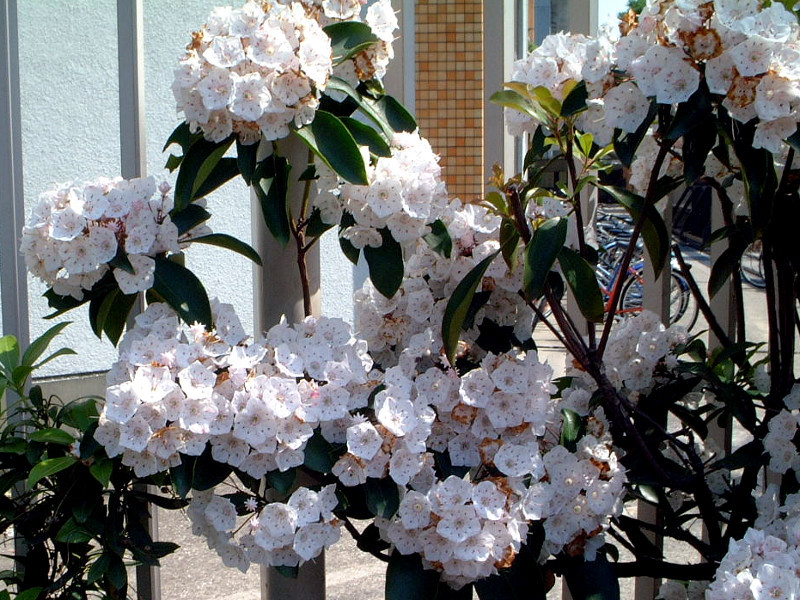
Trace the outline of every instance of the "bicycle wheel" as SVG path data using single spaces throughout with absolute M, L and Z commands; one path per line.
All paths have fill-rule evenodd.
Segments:
M 699 313 L 699 306 L 690 289 L 688 283 L 681 273 L 674 270 L 671 272 L 670 291 L 670 325 L 675 324 L 683 326 L 688 332 L 696 324 Z
M 641 312 L 643 303 L 644 293 L 644 282 L 640 272 L 636 274 L 628 277 L 623 286 L 620 295 L 617 312 L 615 318 L 620 319 L 635 316 Z
M 742 277 L 746 282 L 755 287 L 762 289 L 766 287 L 766 283 L 764 275 L 764 269 L 762 248 L 761 241 L 757 240 L 748 246 L 742 256 L 740 268 Z

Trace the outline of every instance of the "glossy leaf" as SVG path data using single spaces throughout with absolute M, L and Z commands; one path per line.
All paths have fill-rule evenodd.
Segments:
M 302 141 L 329 167 L 347 181 L 356 185 L 369 185 L 363 158 L 353 136 L 341 120 L 332 114 L 324 111 L 317 111 L 313 122 L 295 131 Z
M 490 99 L 491 102 L 498 105 L 516 110 L 535 118 L 538 118 L 537 113 L 532 103 L 525 97 L 516 91 L 512 90 L 504 90 L 493 93 Z
M 65 543 L 84 543 L 90 541 L 93 537 L 91 532 L 77 522 L 71 516 L 64 524 L 56 534 L 55 539 L 57 541 Z
M 710 297 L 714 297 L 722 288 L 732 275 L 735 272 L 740 268 L 742 257 L 748 245 L 747 239 L 740 236 L 733 236 L 730 238 L 730 245 L 716 259 L 712 265 L 709 277 L 708 286 L 708 290 Z
M 207 196 L 229 181 L 238 176 L 240 172 L 237 158 L 231 157 L 222 157 L 203 182 L 192 195 L 193 201 Z
M 560 444 L 566 447 L 571 452 L 575 452 L 577 447 L 577 443 L 584 434 L 585 430 L 583 420 L 577 412 L 569 409 L 562 409 L 563 422 L 560 437 Z
M 338 458 L 338 453 L 334 446 L 323 437 L 321 433 L 317 430 L 307 443 L 304 452 L 304 462 L 305 466 L 314 471 L 321 473 L 329 473 Z
M 574 250 L 564 247 L 559 254 L 558 258 L 561 269 L 567 282 L 584 317 L 591 322 L 602 322 L 604 311 L 603 297 L 599 287 L 593 267 Z
M 378 125 L 387 137 L 392 137 L 393 131 L 385 117 L 378 108 L 373 101 L 369 101 L 358 93 L 351 85 L 342 79 L 337 77 L 331 77 L 328 82 L 327 86 L 327 90 L 334 91 L 345 94 L 359 109 L 362 113 Z
M 283 472 L 275 471 L 267 473 L 266 480 L 270 488 L 274 489 L 281 494 L 285 495 L 289 493 L 293 486 L 296 479 L 297 471 L 294 467 Z
M 642 229 L 642 234 L 656 277 L 660 274 L 666 263 L 670 248 L 670 235 L 666 225 L 661 215 L 655 207 L 651 205 L 645 210 L 645 219 Z M 639 218 L 645 205 L 644 198 L 627 190 L 618 187 L 602 185 L 598 185 L 599 189 L 605 191 L 614 197 L 629 213 L 636 222 Z
M 196 204 L 190 204 L 179 211 L 174 211 L 170 213 L 171 221 L 175 224 L 178 229 L 178 233 L 181 235 L 211 218 L 211 214 L 204 208 Z
M 105 459 L 100 459 L 91 465 L 89 469 L 92 476 L 106 489 L 109 485 L 111 476 L 114 468 L 114 464 L 111 460 Z
M 432 231 L 423 237 L 427 244 L 436 252 L 446 258 L 450 258 L 453 246 L 452 241 L 446 226 L 442 221 L 438 219 L 430 225 Z
M 173 144 L 178 144 L 184 152 L 194 143 L 203 137 L 201 132 L 192 133 L 189 124 L 184 121 L 175 128 L 168 138 L 161 152 L 168 150 L 166 149 Z
M 103 298 L 94 298 L 90 304 L 90 322 L 96 335 L 100 338 L 104 332 L 113 345 L 116 346 L 125 328 L 128 316 L 137 300 L 138 294 L 125 295 L 117 288 Z
M 194 143 L 187 151 L 180 167 L 174 190 L 174 212 L 179 212 L 190 204 L 195 195 L 226 153 L 233 141 L 232 137 L 220 143 L 215 143 L 202 139 Z
M 211 245 L 228 249 L 244 256 L 261 267 L 262 262 L 258 253 L 248 244 L 228 234 L 216 233 L 206 235 L 192 238 L 192 243 L 199 243 Z
M 630 168 L 636 154 L 636 151 L 646 135 L 650 126 L 658 111 L 656 102 L 652 101 L 649 112 L 647 116 L 635 132 L 631 133 L 624 133 L 619 130 L 615 130 L 613 141 L 614 150 L 617 156 L 624 166 Z
M 679 104 L 674 117 L 664 135 L 665 140 L 675 141 L 684 136 L 698 126 L 704 123 L 714 123 L 714 117 L 712 111 L 712 107 L 707 86 L 703 83 L 692 95 L 687 101 Z
M 564 575 L 573 600 L 619 600 L 620 596 L 619 584 L 611 565 L 604 557 L 598 555 L 597 560 L 589 562 L 581 558 L 571 559 L 568 569 Z
M 331 41 L 332 60 L 335 66 L 350 58 L 356 54 L 372 46 L 380 41 L 367 24 L 353 21 L 334 23 L 323 28 Z
M 259 201 L 266 226 L 278 242 L 285 247 L 288 243 L 291 234 L 289 218 L 288 201 L 288 179 L 291 168 L 285 158 L 274 155 L 265 158 L 260 164 L 259 170 L 268 170 L 270 174 L 267 178 L 260 179 L 258 172 L 254 177 L 253 188 Z
M 368 265 L 370 279 L 377 290 L 383 295 L 390 299 L 396 293 L 403 281 L 404 267 L 401 245 L 392 238 L 388 229 L 384 228 L 381 232 L 382 240 L 381 246 L 377 248 L 367 246 L 363 249 L 364 257 Z
M 565 97 L 561 107 L 561 117 L 567 117 L 572 116 L 586 109 L 587 105 L 588 94 L 585 81 L 582 81 L 575 85 L 572 89 Z
M 375 108 L 394 132 L 415 132 L 418 126 L 415 118 L 400 102 L 393 97 L 386 95 L 379 99 L 374 105 Z
M 355 119 L 348 117 L 341 117 L 342 122 L 350 132 L 357 143 L 362 146 L 367 146 L 372 154 L 382 157 L 391 157 L 391 149 L 388 143 L 381 134 L 371 127 Z
M 448 301 L 445 310 L 442 323 L 442 337 L 444 344 L 445 353 L 452 366 L 454 363 L 459 337 L 473 299 L 486 271 L 491 263 L 497 256 L 499 252 L 496 252 L 484 259 L 469 272 L 456 287 Z
M 536 300 L 543 295 L 548 275 L 553 268 L 557 258 L 566 241 L 568 222 L 567 218 L 555 218 L 546 221 L 539 226 L 525 249 L 525 259 L 523 279 L 523 290 L 527 299 Z
M 185 267 L 175 262 L 159 256 L 155 260 L 155 276 L 153 290 L 159 294 L 178 314 L 186 324 L 202 323 L 210 330 L 213 326 L 210 302 L 203 286 L 197 277 Z
M 395 550 L 391 556 L 387 567 L 385 585 L 385 600 L 434 600 L 439 576 L 435 571 L 424 569 L 420 558 L 418 554 L 402 555 Z
M 10 376 L 16 366 L 18 366 L 20 361 L 20 352 L 18 340 L 14 335 L 7 335 L 0 338 L 0 362 Z
M 236 144 L 237 160 L 238 169 L 244 180 L 247 185 L 251 185 L 251 182 L 256 169 L 259 143 L 244 144 L 237 138 Z
M 27 484 L 28 489 L 32 489 L 38 482 L 47 477 L 49 477 L 74 465 L 78 460 L 72 455 L 68 456 L 46 459 L 33 466 L 28 477 Z
M 98 559 L 91 564 L 87 576 L 87 580 L 89 583 L 93 583 L 102 579 L 109 567 L 111 562 L 111 556 L 108 552 L 104 552 Z
M 30 434 L 30 440 L 36 442 L 59 444 L 68 446 L 72 444 L 77 440 L 69 433 L 63 430 L 56 428 L 49 428 L 35 431 Z
M 385 478 L 379 479 L 368 477 L 365 485 L 365 489 L 367 508 L 377 517 L 381 517 L 389 519 L 393 517 L 399 508 L 400 500 L 397 484 L 390 478 Z

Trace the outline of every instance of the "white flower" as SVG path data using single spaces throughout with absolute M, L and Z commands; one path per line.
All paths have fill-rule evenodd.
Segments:
M 604 106 L 606 122 L 609 127 L 614 127 L 630 133 L 634 132 L 641 126 L 648 114 L 650 107 L 650 103 L 638 87 L 631 82 L 627 82 L 613 88 L 606 94 Z
M 372 424 L 368 422 L 362 422 L 349 427 L 347 431 L 347 446 L 350 453 L 362 459 L 367 460 L 372 459 L 381 447 L 383 440 L 381 436 Z

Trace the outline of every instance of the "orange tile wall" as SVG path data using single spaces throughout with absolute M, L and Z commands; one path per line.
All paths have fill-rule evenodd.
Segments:
M 444 177 L 451 195 L 467 200 L 482 197 L 484 181 L 484 149 L 483 0 L 416 0 L 416 112 L 422 135 L 429 139 L 434 149 L 441 157 Z

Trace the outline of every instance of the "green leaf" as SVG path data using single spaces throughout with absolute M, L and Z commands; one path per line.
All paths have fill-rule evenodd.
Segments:
M 92 424 L 96 421 L 99 415 L 97 401 L 93 398 L 86 398 L 71 402 L 63 408 L 60 416 L 64 424 L 70 427 L 73 427 L 83 432 L 87 431 Z
M 439 576 L 435 571 L 424 569 L 420 558 L 418 554 L 402 555 L 394 550 L 389 560 L 386 573 L 385 588 L 385 600 L 433 600 L 436 592 Z
M 153 288 L 179 315 L 184 322 L 191 325 L 196 322 L 204 324 L 210 330 L 213 326 L 213 322 L 210 304 L 206 291 L 197 277 L 185 267 L 164 257 L 159 256 L 155 257 L 155 279 Z
M 15 600 L 37 600 L 39 597 L 43 588 L 39 587 L 35 587 L 33 588 L 29 588 L 17 594 Z
M 10 376 L 14 369 L 19 365 L 20 355 L 20 351 L 18 341 L 16 337 L 12 335 L 7 335 L 0 338 L 0 362 Z
M 297 579 L 299 574 L 299 567 L 295 566 L 277 566 L 272 568 L 282 576 L 291 579 Z
M 604 313 L 604 301 L 592 265 L 576 252 L 564 246 L 559 253 L 558 260 L 565 278 L 571 290 L 584 317 L 591 322 L 602 322 Z
M 337 77 L 331 77 L 328 82 L 326 89 L 344 94 L 357 105 L 360 111 L 378 125 L 387 137 L 391 137 L 394 133 L 383 115 L 373 101 L 369 100 L 361 95 L 348 83 L 342 79 Z
M 597 560 L 589 562 L 581 558 L 572 559 L 565 574 L 565 578 L 573 600 L 619 600 L 620 596 L 619 584 L 611 565 L 604 557 L 598 555 Z
M 391 157 L 391 149 L 388 143 L 378 131 L 358 120 L 348 117 L 341 117 L 340 119 L 358 144 L 362 146 L 367 146 L 372 154 L 382 157 Z
M 430 225 L 432 232 L 422 237 L 430 247 L 436 252 L 446 258 L 450 258 L 453 246 L 452 241 L 446 226 L 441 220 L 438 219 Z
M 258 172 L 254 177 L 253 188 L 259 200 L 265 224 L 276 240 L 284 247 L 288 244 L 291 235 L 288 205 L 288 179 L 291 168 L 286 159 L 272 154 L 260 163 L 262 168 L 268 167 L 270 176 L 262 181 L 258 177 Z
M 692 95 L 688 100 L 679 104 L 674 117 L 671 122 L 664 136 L 666 140 L 674 141 L 682 137 L 699 125 L 706 123 L 714 123 L 713 108 L 710 101 L 709 94 L 706 84 L 702 84 Z
M 232 136 L 222 142 L 216 143 L 201 139 L 192 144 L 186 152 L 179 170 L 174 191 L 174 199 L 175 211 L 179 212 L 189 205 L 191 201 L 227 151 L 233 141 Z
M 90 304 L 90 322 L 96 335 L 101 339 L 103 331 L 115 347 L 120 339 L 127 323 L 127 319 L 138 298 L 137 294 L 124 295 L 119 289 L 115 289 L 103 298 L 101 297 L 94 298 Z
M 503 90 L 494 93 L 490 98 L 491 102 L 507 108 L 513 109 L 528 115 L 539 121 L 539 116 L 532 103 L 526 98 L 519 93 L 513 90 Z
M 320 210 L 316 208 L 314 208 L 307 222 L 306 229 L 306 236 L 312 238 L 319 237 L 335 226 L 335 223 L 331 224 L 323 222 Z
M 111 562 L 111 555 L 105 551 L 98 559 L 91 564 L 87 576 L 87 583 L 94 583 L 102 579 L 109 567 Z
M 311 150 L 329 167 L 347 181 L 356 185 L 369 185 L 363 158 L 353 136 L 341 120 L 332 114 L 325 111 L 317 111 L 314 120 L 309 124 L 299 129 L 295 132 Z
M 24 454 L 27 449 L 27 440 L 20 438 L 7 438 L 0 446 L 0 453 L 11 454 Z
M 486 271 L 491 263 L 500 252 L 496 252 L 484 259 L 469 272 L 456 287 L 446 305 L 442 323 L 442 337 L 444 344 L 445 353 L 451 365 L 453 365 L 461 330 L 478 287 Z
M 575 452 L 577 447 L 577 443 L 584 434 L 585 430 L 583 420 L 577 412 L 569 409 L 562 409 L 561 412 L 563 416 L 563 423 L 559 443 L 567 448 L 571 452 Z
M 528 300 L 536 300 L 543 295 L 548 274 L 553 268 L 559 253 L 565 244 L 568 226 L 568 220 L 564 218 L 555 218 L 546 221 L 538 227 L 529 243 L 525 249 L 525 259 L 523 281 L 523 290 Z
M 207 244 L 225 248 L 233 251 L 246 257 L 256 264 L 262 267 L 262 262 L 258 253 L 248 244 L 228 234 L 216 233 L 206 235 L 192 238 L 192 242 Z
M 62 322 L 50 328 L 32 342 L 30 344 L 24 353 L 20 364 L 28 366 L 33 366 L 36 362 L 44 353 L 52 341 L 64 328 L 68 326 L 71 322 Z M 1 345 L 3 340 L 0 340 Z
M 572 116 L 586 109 L 587 105 L 588 94 L 585 81 L 581 81 L 568 93 L 563 102 L 561 108 L 561 117 L 567 117 Z
M 650 205 L 645 212 L 645 219 L 642 229 L 642 234 L 656 277 L 660 274 L 666 264 L 670 249 L 670 234 L 660 213 L 654 206 Z M 639 219 L 646 201 L 640 196 L 622 188 L 597 184 L 598 188 L 605 191 L 614 197 L 629 213 L 635 221 Z
M 363 250 L 364 256 L 368 265 L 370 278 L 376 289 L 383 295 L 390 299 L 396 293 L 403 281 L 404 267 L 401 246 L 391 235 L 387 227 L 380 231 L 382 238 L 382 243 L 380 247 L 374 248 L 367 245 Z
M 500 245 L 503 258 L 507 265 L 510 271 L 514 271 L 519 261 L 519 254 L 517 251 L 521 237 L 513 222 L 509 219 L 503 219 L 500 228 Z
M 112 460 L 102 458 L 91 465 L 89 469 L 90 473 L 104 488 L 108 488 L 114 465 Z
M 646 135 L 650 126 L 658 111 L 658 106 L 655 101 L 651 101 L 650 109 L 647 116 L 637 130 L 633 133 L 625 133 L 619 130 L 615 130 L 614 134 L 613 143 L 614 149 L 617 156 L 624 166 L 630 168 L 636 154 L 636 151 Z
M 350 58 L 356 54 L 372 46 L 380 41 L 367 24 L 353 21 L 334 23 L 323 28 L 326 34 L 330 37 L 333 63 L 335 66 Z
M 400 500 L 397 484 L 390 478 L 385 478 L 379 479 L 368 477 L 365 486 L 365 491 L 367 507 L 376 517 L 383 517 L 389 519 L 393 517 L 399 508 Z
M 32 367 L 36 369 L 48 363 L 57 358 L 62 356 L 73 355 L 77 355 L 76 351 L 70 348 L 62 348 L 49 355 Z
M 202 132 L 192 133 L 189 125 L 187 122 L 183 122 L 176 127 L 170 135 L 162 149 L 162 152 L 167 150 L 168 147 L 173 144 L 178 144 L 185 153 L 190 146 L 203 137 Z
M 393 96 L 386 95 L 381 98 L 374 104 L 375 108 L 388 124 L 394 132 L 413 132 L 417 130 L 418 125 L 413 115 L 397 100 Z
M 170 214 L 171 221 L 177 226 L 179 235 L 181 235 L 211 218 L 211 214 L 204 208 L 196 204 L 190 204 L 179 211 L 173 210 Z
M 318 428 L 307 442 L 304 452 L 304 465 L 314 471 L 321 473 L 329 473 L 338 458 L 339 452 L 337 452 L 335 447 L 323 437 Z
M 65 431 L 57 428 L 49 428 L 35 431 L 31 433 L 30 440 L 37 442 L 59 444 L 69 446 L 73 444 L 76 440 L 72 435 Z
M 66 456 L 46 459 L 33 466 L 28 477 L 27 486 L 30 490 L 41 480 L 69 468 L 75 464 L 78 460 L 73 456 Z
M 222 157 L 214 167 L 199 187 L 193 192 L 192 197 L 193 201 L 207 196 L 232 179 L 240 174 L 237 158 L 231 157 Z
M 250 186 L 254 174 L 256 169 L 259 143 L 243 144 L 237 137 L 236 145 L 238 169 L 247 185 Z
M 708 285 L 708 289 L 710 297 L 715 296 L 730 278 L 740 267 L 742 257 L 749 244 L 742 236 L 735 235 L 730 237 L 730 245 L 717 258 L 712 265 L 709 277 Z
M 266 479 L 270 488 L 274 489 L 279 493 L 283 495 L 288 494 L 295 482 L 297 471 L 294 467 L 283 472 L 275 471 L 266 474 Z

